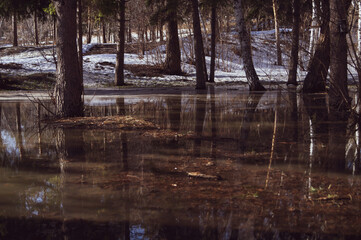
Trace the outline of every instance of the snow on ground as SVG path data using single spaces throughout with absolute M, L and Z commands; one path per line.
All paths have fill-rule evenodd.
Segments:
M 274 44 L 274 31 L 265 31 L 263 32 L 254 32 L 252 35 L 253 40 L 252 42 L 254 62 L 256 70 L 261 80 L 267 82 L 283 82 L 287 81 L 288 71 L 286 66 L 275 66 L 276 52 Z M 162 77 L 149 78 L 151 77 L 136 77 L 130 71 L 125 71 L 126 83 L 140 87 L 147 86 L 188 86 L 195 85 L 195 66 L 186 63 L 192 50 L 193 40 L 187 36 L 180 39 L 183 43 L 181 50 L 183 59 L 182 68 L 187 75 L 183 76 L 165 75 Z M 0 63 L 4 64 L 15 63 L 23 65 L 21 70 L 9 70 L 1 69 L 1 72 L 24 75 L 41 72 L 45 73 L 56 71 L 53 57 L 53 50 L 50 46 L 38 50 L 31 48 L 24 52 L 0 57 Z M 226 42 L 218 44 L 217 50 L 216 69 L 215 78 L 216 83 L 243 82 L 247 82 L 240 57 L 234 52 L 237 47 L 237 40 L 232 33 Z M 84 83 L 85 87 L 97 87 L 112 86 L 114 79 L 114 74 L 115 54 L 84 55 Z M 144 57 L 140 57 L 136 54 L 125 54 L 125 64 L 146 65 L 159 64 L 165 59 L 165 46 L 161 46 L 146 53 Z M 83 53 L 87 52 L 96 44 L 88 44 L 83 46 Z M 287 54 L 283 54 L 284 63 L 288 62 Z M 210 57 L 206 57 L 206 61 L 209 69 L 210 63 Z M 298 71 L 301 76 L 306 73 Z M 100 64 L 105 62 L 111 64 Z

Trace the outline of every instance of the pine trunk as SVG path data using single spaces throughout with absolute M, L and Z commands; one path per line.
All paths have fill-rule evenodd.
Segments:
M 194 43 L 195 52 L 196 70 L 196 89 L 206 89 L 206 78 L 204 66 L 204 52 L 200 22 L 198 4 L 198 0 L 192 0 L 193 20 Z
M 120 6 L 119 13 L 120 13 L 119 28 L 118 37 L 119 41 L 117 45 L 116 63 L 115 76 L 115 85 L 118 86 L 122 86 L 125 84 L 124 79 L 124 57 L 125 37 L 125 0 L 121 0 L 120 2 Z
M 91 9 L 92 8 L 88 7 L 87 18 L 87 44 L 90 44 L 91 43 L 92 33 L 92 29 L 91 14 Z
M 181 55 L 179 41 L 178 33 L 177 8 L 177 1 L 173 0 L 168 0 L 168 5 L 171 6 L 168 10 L 169 11 L 168 18 L 168 30 L 167 47 L 165 65 L 164 67 L 166 71 L 170 74 L 180 74 L 182 73 L 181 66 Z
M 54 92 L 56 107 L 56 115 L 63 117 L 68 117 L 83 116 L 82 87 L 82 82 L 79 73 L 79 66 L 76 41 L 77 35 L 76 13 L 77 5 L 77 0 L 66 0 L 61 2 L 57 1 L 54 2 L 57 14 L 57 63 L 58 61 L 57 70 L 57 79 Z
M 277 60 L 277 65 L 279 65 L 279 66 L 283 64 L 282 60 L 282 56 L 280 40 L 279 23 L 278 19 L 278 15 L 277 11 L 278 7 L 277 0 L 273 0 L 273 8 L 274 18 L 275 32 L 276 42 Z
M 317 42 L 313 57 L 311 58 L 310 63 L 308 67 L 308 72 L 304 81 L 303 92 L 308 93 L 326 92 L 326 83 L 328 71 L 330 63 L 330 28 L 329 30 L 330 13 L 329 0 L 322 0 L 322 10 L 319 5 L 317 11 L 320 15 L 320 23 L 321 21 L 320 36 Z
M 102 33 L 103 43 L 107 43 L 106 32 L 106 25 L 104 19 L 102 19 Z
M 297 74 L 298 60 L 299 42 L 299 38 L 300 18 L 300 0 L 293 0 L 293 18 L 292 39 L 292 45 L 290 61 L 289 70 L 289 75 L 287 84 L 297 85 Z
M 349 101 L 349 97 L 347 85 L 347 45 L 346 36 L 348 32 L 348 25 L 347 23 L 348 9 L 352 0 L 330 0 L 330 70 L 330 78 L 329 101 L 331 107 L 342 114 L 347 110 Z
M 14 9 L 13 18 L 13 46 L 16 47 L 18 46 L 18 37 L 17 22 L 17 13 Z
M 82 0 L 77 0 L 78 2 L 78 55 L 79 67 L 80 77 L 82 80 L 83 83 L 83 54 L 82 50 L 83 46 L 83 40 L 82 42 L 83 37 L 82 18 Z
M 238 29 L 238 32 L 240 40 L 241 57 L 243 61 L 245 71 L 250 91 L 264 91 L 266 90 L 262 85 L 259 80 L 258 76 L 255 70 L 252 58 L 251 46 L 250 35 L 245 22 L 242 6 L 244 0 L 235 0 L 234 4 L 236 19 L 236 25 Z
M 37 10 L 35 10 L 34 13 L 34 27 L 35 41 L 35 45 L 37 46 L 39 45 L 39 41 L 38 28 L 38 17 Z
M 216 30 L 217 20 L 217 13 L 216 4 L 213 4 L 212 8 L 211 25 L 211 32 L 212 30 L 211 37 L 211 58 L 210 75 L 209 82 L 214 82 L 215 76 L 215 67 L 216 49 L 216 40 L 217 34 Z

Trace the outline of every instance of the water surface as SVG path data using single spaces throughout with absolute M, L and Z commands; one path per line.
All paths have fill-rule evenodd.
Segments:
M 44 106 L 27 101 L 0 101 L 0 149 L 0 239 L 336 239 L 340 238 L 355 239 L 361 234 L 361 198 L 359 134 L 358 125 L 349 120 L 334 119 L 326 104 L 328 99 L 323 95 L 301 96 L 292 91 L 270 91 L 263 94 L 253 94 L 237 89 L 219 89 L 209 88 L 208 92 L 198 93 L 187 91 L 164 94 L 131 95 L 87 98 L 86 116 L 130 116 L 153 123 L 156 129 L 119 129 L 96 127 L 62 126 L 47 120 L 49 115 L 44 107 L 51 109 L 51 104 L 46 102 Z

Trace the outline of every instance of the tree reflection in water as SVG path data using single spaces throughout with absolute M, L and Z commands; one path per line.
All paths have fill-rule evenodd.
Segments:
M 348 164 L 345 158 L 345 142 L 339 138 L 348 139 L 343 122 L 333 118 L 328 114 L 324 95 L 303 95 L 307 118 L 300 103 L 298 107 L 296 91 L 282 92 L 277 102 L 274 93 L 241 95 L 231 92 L 221 95 L 210 85 L 208 94 L 179 94 L 128 98 L 116 97 L 112 107 L 101 105 L 89 110 L 95 114 L 128 115 L 154 121 L 163 130 L 172 134 L 157 138 L 145 134 L 146 130 L 126 130 L 47 127 L 37 119 L 44 113 L 33 108 L 34 114 L 24 117 L 25 112 L 31 112 L 32 105 L 0 103 L 0 121 L 2 132 L 9 132 L 6 139 L 2 133 L 0 140 L 0 148 L 13 142 L 19 152 L 22 142 L 23 160 L 16 166 L 2 163 L 0 193 L 0 231 L 2 239 L 26 239 L 26 234 L 32 233 L 32 237 L 40 239 L 186 239 L 324 239 L 346 235 L 359 236 L 358 224 L 360 184 L 356 181 L 350 187 L 342 174 L 335 178 L 322 173 L 322 168 L 332 172 L 344 171 Z M 269 187 L 264 190 L 264 181 L 266 177 L 274 115 L 276 106 L 279 117 L 275 153 L 276 160 L 272 167 Z M 326 189 L 331 185 L 331 192 L 342 187 L 353 196 L 352 202 L 340 194 L 344 200 L 320 201 L 311 188 Z M 208 174 L 219 174 L 223 180 L 189 178 L 186 173 L 190 171 L 197 171 Z M 299 148 L 309 149 L 306 157 L 299 152 Z M 308 189 L 303 186 L 311 177 Z M 18 155 L 7 156 L 17 160 Z M 26 230 L 19 234 L 19 227 Z M 217 157 L 217 165 L 211 161 Z

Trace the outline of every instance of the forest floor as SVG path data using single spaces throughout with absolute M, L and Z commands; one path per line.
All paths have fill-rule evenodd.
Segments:
M 162 67 L 166 53 L 165 42 L 151 42 L 144 45 L 136 43 L 127 43 L 125 51 L 125 88 L 134 87 L 194 87 L 196 79 L 194 61 L 192 57 L 194 51 L 192 37 L 186 35 L 181 37 L 182 68 L 183 74 L 179 75 L 169 75 Z M 53 46 L 49 45 L 36 47 L 31 46 L 12 47 L 4 44 L 0 49 L 0 73 L 3 79 L 1 88 L 7 90 L 28 89 L 50 89 L 55 78 L 56 68 Z M 116 54 L 116 44 L 108 44 L 92 43 L 83 46 L 84 60 L 84 88 L 113 88 Z M 267 83 L 286 83 L 288 74 L 287 65 L 279 66 L 275 65 L 276 54 L 273 31 L 252 32 L 253 55 L 256 70 L 262 82 Z M 241 60 L 239 56 L 238 42 L 235 32 L 222 37 L 217 47 L 215 86 L 223 85 L 244 84 L 246 79 Z M 288 54 L 290 47 L 288 32 L 283 32 L 282 37 L 283 61 L 288 63 Z M 305 75 L 303 60 L 301 61 L 299 71 L 299 78 Z M 210 52 L 206 50 L 206 59 L 208 70 L 210 66 Z

